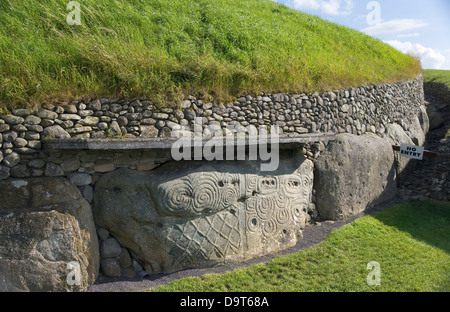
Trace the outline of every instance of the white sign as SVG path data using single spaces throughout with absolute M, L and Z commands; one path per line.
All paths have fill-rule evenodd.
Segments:
M 423 158 L 424 151 L 424 147 L 417 146 L 405 144 L 401 144 L 400 147 L 400 155 L 406 157 L 414 159 L 422 160 Z

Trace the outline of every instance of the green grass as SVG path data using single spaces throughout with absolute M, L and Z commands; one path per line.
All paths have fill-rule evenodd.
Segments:
M 441 83 L 445 84 L 449 89 L 450 87 L 450 70 L 435 70 L 428 69 L 424 70 L 424 82 L 434 82 Z
M 378 291 L 383 292 L 435 292 L 450 292 L 450 204 L 431 201 L 414 201 L 392 207 L 376 215 L 363 217 L 333 232 L 322 242 L 310 248 L 291 255 L 277 257 L 266 264 L 260 264 L 222 274 L 208 274 L 201 277 L 184 278 L 174 281 L 167 285 L 151 290 L 158 292 L 219 292 L 335 292 L 339 291 L 352 292 Z M 368 286 L 367 277 L 371 270 L 366 267 L 371 260 L 380 263 L 381 285 Z
M 68 0 L 27 1 L 23 0 L 2 0 L 0 4 L 0 106 L 33 106 L 45 102 L 66 101 L 73 98 L 102 96 L 127 97 L 138 95 L 148 96 L 157 103 L 177 101 L 187 94 L 198 95 L 212 95 L 217 99 L 231 98 L 243 93 L 321 91 L 385 82 L 391 82 L 409 79 L 421 72 L 420 61 L 401 53 L 381 41 L 354 30 L 293 10 L 269 0 L 170 0 L 85 0 L 81 1 L 81 25 L 69 26 L 66 21 Z

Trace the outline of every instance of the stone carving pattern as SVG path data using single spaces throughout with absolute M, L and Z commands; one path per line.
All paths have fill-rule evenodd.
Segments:
M 262 243 L 268 240 L 278 239 L 290 229 L 294 229 L 307 213 L 308 194 L 312 181 L 312 176 L 295 174 L 273 177 L 260 177 L 253 175 L 215 173 L 191 174 L 180 179 L 179 183 L 167 185 L 163 184 L 159 186 L 157 193 L 162 197 L 158 210 L 161 215 L 186 219 L 169 229 L 168 238 L 174 245 L 172 253 L 176 262 L 194 262 L 212 259 L 222 259 L 227 256 L 237 254 L 247 247 L 248 233 L 260 233 Z
M 173 184 L 174 183 L 158 186 L 157 197 L 162 198 L 161 205 L 158 210 L 162 216 L 173 216 L 181 218 L 189 218 L 201 216 L 207 214 L 213 214 L 228 208 L 235 203 L 239 195 L 239 191 L 238 187 L 239 181 L 239 177 L 235 175 L 226 176 L 222 174 L 214 173 L 205 173 L 201 175 L 189 175 L 180 179 L 179 183 Z
M 242 236 L 239 225 L 239 211 L 234 214 L 220 212 L 207 217 L 190 220 L 182 224 L 178 224 L 170 230 L 168 237 L 176 247 L 173 254 L 175 262 L 179 263 L 188 262 L 194 263 L 199 260 L 219 258 L 223 258 L 227 255 L 233 254 L 237 254 L 242 247 Z

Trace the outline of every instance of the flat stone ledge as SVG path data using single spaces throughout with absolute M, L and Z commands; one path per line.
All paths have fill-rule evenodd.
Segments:
M 293 146 L 324 141 L 332 141 L 336 138 L 334 133 L 316 133 L 318 134 L 288 135 L 279 136 L 278 140 L 274 140 L 268 135 L 266 139 L 257 137 L 254 139 L 245 138 L 245 139 L 237 137 L 231 138 L 227 136 L 200 140 L 186 140 L 174 138 L 166 139 L 158 138 L 148 139 L 144 138 L 120 139 L 49 139 L 43 140 L 43 149 L 48 150 L 136 150 L 159 149 L 171 149 L 176 142 L 184 147 L 189 147 L 204 146 L 208 143 L 217 146 L 231 146 L 265 144 L 271 145 L 278 143 L 281 148 L 292 148 Z

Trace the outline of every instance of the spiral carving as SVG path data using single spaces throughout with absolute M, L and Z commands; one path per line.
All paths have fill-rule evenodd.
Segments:
M 221 190 L 221 201 L 223 204 L 226 209 L 236 203 L 238 198 L 239 198 L 239 192 L 238 188 L 232 185 L 230 185 Z
M 219 186 L 220 177 L 215 174 L 208 173 L 208 174 L 203 173 L 202 175 L 191 175 L 169 183 L 160 184 L 157 191 L 157 197 L 160 204 L 160 212 L 162 215 L 173 216 L 184 218 L 196 217 L 205 214 L 210 214 L 215 213 L 228 207 L 235 201 L 238 195 L 237 190 L 229 189 L 225 190 L 225 196 Z M 222 201 L 226 202 L 225 206 Z
M 208 213 L 217 212 L 220 208 L 220 198 L 218 190 L 219 189 L 218 182 L 218 177 L 214 175 L 209 174 L 205 174 L 197 177 L 194 181 L 193 204 L 192 208 L 196 214 Z
M 162 211 L 159 211 L 164 215 L 172 215 L 180 217 L 188 217 L 192 216 L 193 197 L 194 191 L 191 183 L 189 178 L 183 178 L 181 182 L 169 187 L 160 187 L 157 193 L 158 197 L 162 199 L 163 206 Z
M 248 233 L 253 233 L 252 239 L 261 235 L 262 242 L 266 242 L 280 239 L 280 235 L 292 229 L 306 217 L 305 205 L 308 199 L 312 181 L 312 176 L 292 174 L 286 176 L 264 177 L 214 172 L 203 172 L 201 173 L 194 173 L 179 179 L 169 181 L 158 186 L 159 201 L 161 209 L 163 215 L 191 219 L 201 216 L 213 216 L 220 215 L 220 211 L 225 210 L 223 216 L 231 216 L 236 217 L 236 210 L 245 209 L 245 220 L 243 225 Z M 224 234 L 221 229 L 226 219 L 214 219 L 216 223 L 204 226 L 215 227 L 220 235 Z M 244 205 L 238 205 L 239 198 L 245 199 Z M 231 225 L 227 226 L 227 231 L 231 231 Z M 229 207 L 234 207 L 228 211 Z M 234 230 L 239 232 L 238 228 Z
M 256 210 L 258 217 L 262 219 L 263 220 L 267 220 L 268 216 L 270 215 L 274 208 L 274 199 L 271 197 L 263 197 L 258 199 L 258 204 L 257 202 Z

